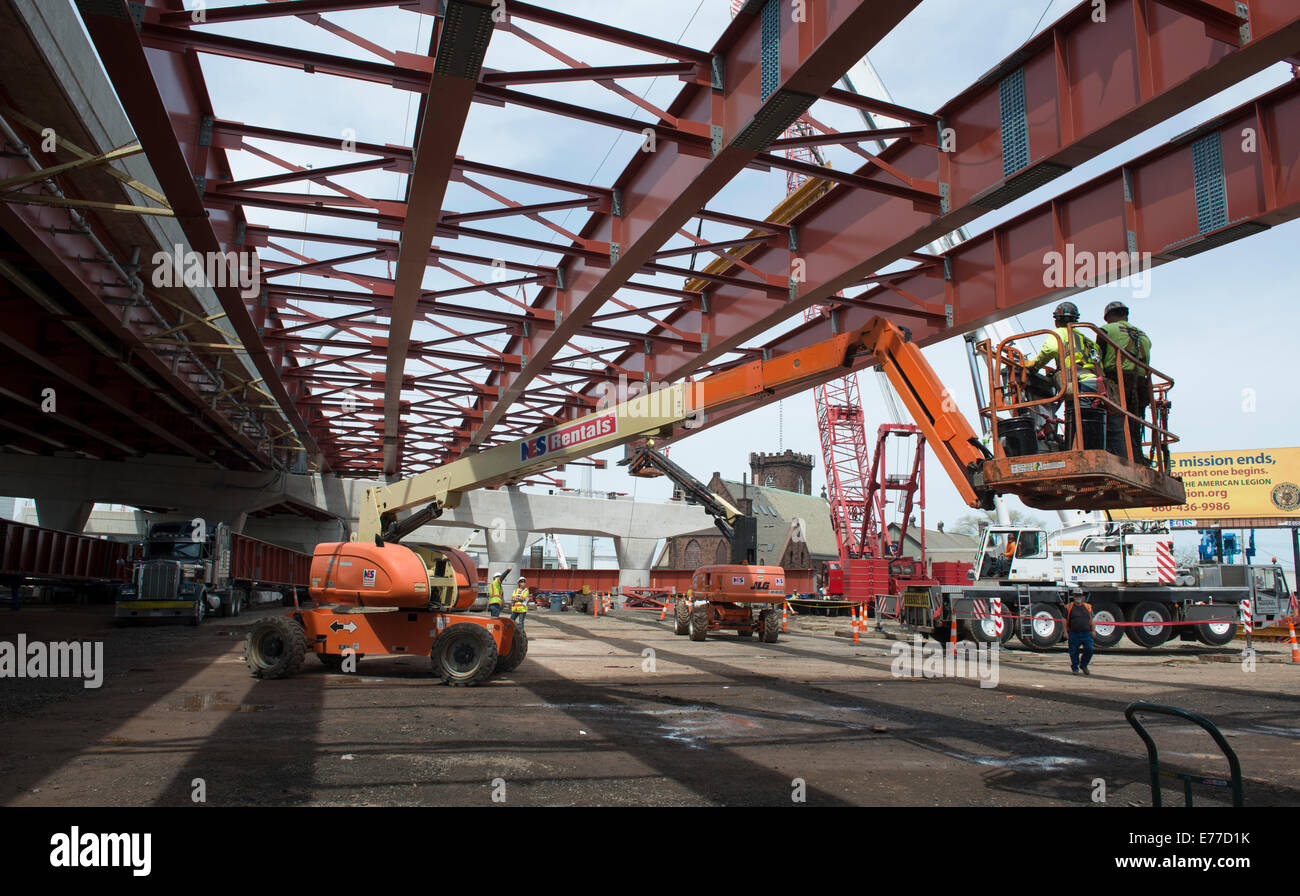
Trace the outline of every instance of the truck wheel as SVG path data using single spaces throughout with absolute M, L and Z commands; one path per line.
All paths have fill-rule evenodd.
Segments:
M 760 613 L 761 634 L 761 638 L 764 643 L 777 643 L 780 632 L 780 616 L 775 610 L 769 609 Z
M 1229 644 L 1236 636 L 1238 626 L 1236 622 L 1208 622 L 1195 624 L 1194 629 L 1196 638 L 1202 643 L 1208 646 L 1217 647 Z
M 288 677 L 298 672 L 301 666 L 307 649 L 306 638 L 302 626 L 292 619 L 278 616 L 260 621 L 249 634 L 245 648 L 245 661 L 253 678 L 262 679 L 276 679 Z
M 1171 619 L 1170 611 L 1164 604 L 1153 601 L 1145 601 L 1136 605 L 1130 613 L 1130 621 L 1142 624 L 1128 628 L 1127 635 L 1135 644 L 1147 648 L 1158 647 L 1170 638 L 1173 628 L 1167 624 Z
M 1093 605 L 1093 617 L 1094 627 L 1093 634 L 1094 646 L 1098 648 L 1108 648 L 1113 647 L 1121 641 L 1123 636 L 1123 629 L 1115 623 L 1124 622 L 1123 613 L 1117 605 L 1106 602 Z
M 706 639 L 708 627 L 708 605 L 704 604 L 692 609 L 689 622 L 689 634 L 690 640 L 702 642 Z
M 971 620 L 968 624 L 972 639 L 978 643 L 991 644 L 1000 641 L 996 628 L 996 621 L 992 618 L 987 617 Z
M 340 654 L 317 653 L 316 656 L 321 663 L 331 671 L 336 672 L 342 672 L 345 656 Z M 357 653 L 351 655 L 354 659 L 358 661 L 364 657 L 364 654 Z
M 246 600 L 246 596 L 244 592 L 239 590 L 234 590 L 232 598 L 232 616 L 237 617 L 241 615 Z
M 510 652 L 499 658 L 495 672 L 504 674 L 514 671 L 523 661 L 527 654 L 528 648 L 528 640 L 524 628 L 515 625 Z
M 200 626 L 206 617 L 207 610 L 206 603 L 206 595 L 200 591 L 195 603 L 195 610 L 188 620 L 190 626 Z
M 675 601 L 674 610 L 674 631 L 675 635 L 685 635 L 689 633 L 691 613 L 691 607 L 687 601 L 679 599 Z
M 487 680 L 495 670 L 499 656 L 495 641 L 486 628 L 474 623 L 458 623 L 449 626 L 439 634 L 434 641 L 431 658 L 433 670 L 448 686 L 476 686 Z
M 1061 611 L 1056 605 L 1040 602 L 1032 605 L 1028 622 L 1028 636 L 1021 635 L 1021 639 L 1030 649 L 1040 650 L 1052 647 L 1063 638 L 1065 630 L 1065 620 Z

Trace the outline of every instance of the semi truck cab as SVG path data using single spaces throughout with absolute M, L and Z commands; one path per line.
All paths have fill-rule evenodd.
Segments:
M 193 521 L 151 523 L 144 546 L 143 556 L 136 564 L 129 584 L 120 589 L 115 616 L 121 618 L 166 617 L 186 618 L 193 624 L 199 624 L 208 613 L 220 611 L 230 572 L 230 530 L 227 524 L 218 524 L 209 532 Z

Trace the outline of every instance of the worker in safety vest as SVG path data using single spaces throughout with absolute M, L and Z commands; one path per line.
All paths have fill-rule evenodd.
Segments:
M 1072 396 L 1077 379 L 1080 407 L 1096 407 L 1098 403 L 1094 397 L 1099 393 L 1098 375 L 1100 368 L 1100 357 L 1096 343 L 1080 330 L 1074 330 L 1072 339 L 1068 324 L 1079 323 L 1079 310 L 1073 302 L 1062 302 L 1054 309 L 1053 316 L 1055 338 L 1046 338 L 1038 354 L 1024 365 L 1033 372 L 1054 360 L 1057 362 L 1057 383 L 1064 393 L 1065 417 L 1065 449 L 1073 449 L 1074 413 Z
M 1123 377 L 1123 406 L 1138 419 L 1128 419 L 1134 462 L 1145 463 L 1142 448 L 1144 433 L 1143 418 L 1152 398 L 1149 370 L 1151 341 L 1145 332 L 1128 322 L 1129 310 L 1122 302 L 1116 301 L 1107 305 L 1103 315 L 1105 322 L 1101 330 L 1110 342 L 1103 341 L 1101 345 L 1102 369 L 1112 387 L 1114 394 L 1119 395 L 1119 375 Z M 1123 418 L 1114 413 L 1107 421 L 1107 449 L 1118 456 L 1127 456 L 1124 444 Z
M 499 617 L 502 611 L 503 603 L 503 588 L 502 581 L 505 575 L 505 571 L 494 576 L 489 584 L 489 594 L 488 609 L 492 617 Z
M 1085 676 L 1090 674 L 1088 667 L 1094 652 L 1093 630 L 1094 626 L 1092 607 L 1085 601 L 1082 591 L 1075 591 L 1072 601 L 1068 606 L 1066 624 L 1072 673 L 1078 675 L 1081 671 Z
M 524 577 L 518 579 L 517 585 L 512 594 L 511 620 L 521 627 L 523 627 L 528 610 L 529 591 Z

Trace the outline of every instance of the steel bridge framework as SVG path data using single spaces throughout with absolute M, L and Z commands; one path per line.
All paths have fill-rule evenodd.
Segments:
M 11 144 L 39 145 L 50 100 L 7 80 L 1 98 L 11 152 L 0 160 L 4 347 L 42 372 L 6 378 L 4 444 L 35 453 L 64 450 L 40 429 L 39 385 L 53 375 L 81 395 L 85 416 L 67 415 L 98 457 L 164 450 L 244 468 L 269 468 L 300 452 L 319 469 L 344 475 L 409 475 L 592 410 L 612 383 L 670 383 L 804 346 L 885 314 L 924 346 L 1086 288 L 1043 285 L 1044 252 L 1149 253 L 1158 266 L 1293 219 L 1300 211 L 1300 82 L 1291 81 L 1145 154 L 979 233 L 979 219 L 1244 78 L 1300 53 L 1300 11 L 1292 0 L 1113 0 L 1099 23 L 1092 2 L 1081 2 L 934 112 L 911 109 L 837 89 L 840 76 L 896 28 L 921 0 L 750 0 L 708 49 L 512 0 L 281 0 L 188 11 L 179 0 L 80 0 L 76 5 L 139 143 L 162 191 L 149 199 L 76 132 L 55 153 L 19 155 Z M 139 259 L 105 288 L 105 257 L 128 266 L 142 215 L 172 218 L 194 252 L 256 254 L 258 292 L 215 285 L 220 313 L 153 285 Z M 736 199 L 751 173 L 775 170 L 807 180 L 771 214 L 755 215 Z M 334 134 L 333 121 L 368 122 L 366 104 L 396 93 L 416 107 L 410 141 L 381 127 Z M 295 90 L 247 90 L 214 106 L 207 84 L 215 76 L 256 81 L 269 67 L 294 72 Z M 375 40 L 366 17 L 430 35 L 424 50 L 412 53 Z M 619 132 L 640 142 L 620 172 L 602 180 L 597 147 Z M 883 127 L 840 131 L 824 123 L 833 109 L 870 110 Z M 791 150 L 819 146 L 853 154 L 857 168 L 820 165 Z M 942 255 L 923 251 L 938 238 L 971 224 L 976 235 Z M 674 97 L 651 102 L 650 79 L 680 82 Z M 710 427 L 745 411 L 741 407 L 708 419 Z M 506 165 L 500 155 L 540 160 Z

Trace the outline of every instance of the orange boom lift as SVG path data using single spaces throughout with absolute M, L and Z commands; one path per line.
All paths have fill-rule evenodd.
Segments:
M 475 489 L 496 487 L 639 438 L 674 436 L 689 418 L 761 402 L 773 392 L 842 376 L 866 354 L 882 367 L 965 501 L 972 507 L 990 507 L 995 493 L 1013 493 L 1033 507 L 1137 507 L 1185 503 L 1182 481 L 1169 475 L 1166 447 L 1175 438 L 1162 426 L 1151 426 L 1155 470 L 1086 445 L 1077 426 L 1073 444 L 1032 457 L 1008 455 L 995 427 L 992 451 L 984 447 L 908 334 L 879 316 L 863 328 L 769 360 L 745 363 L 690 383 L 680 383 L 589 414 L 524 439 L 496 446 L 401 481 L 365 489 L 355 541 L 317 545 L 310 573 L 311 606 L 259 624 L 249 636 L 245 660 L 255 678 L 281 678 L 297 671 L 309 651 L 329 667 L 346 669 L 363 655 L 420 655 L 430 657 L 434 673 L 450 685 L 475 685 L 518 666 L 527 653 L 527 636 L 509 620 L 464 613 L 477 597 L 476 570 L 467 556 L 454 548 L 401 541 Z M 1027 377 L 1009 340 L 1001 346 L 984 348 L 994 398 L 980 414 L 1024 414 L 1064 400 L 1078 401 L 1077 383 L 1061 382 L 1054 390 Z M 734 576 L 746 595 L 784 575 L 779 567 L 747 567 L 726 571 L 726 586 L 715 590 L 724 601 Z M 399 520 L 399 514 L 419 506 L 419 511 Z

